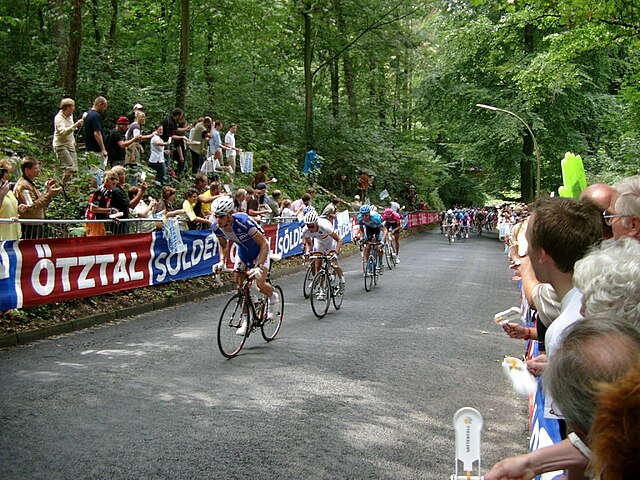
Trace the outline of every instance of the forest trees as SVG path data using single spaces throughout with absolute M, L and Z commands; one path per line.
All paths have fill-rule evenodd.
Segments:
M 485 0 L 410 1 L 354 0 L 224 0 L 214 3 L 197 0 L 29 0 L 18 0 L 0 5 L 0 63 L 4 75 L 4 93 L 0 100 L 0 123 L 37 132 L 44 140 L 51 132 L 51 120 L 63 95 L 73 95 L 80 111 L 89 108 L 95 95 L 108 97 L 107 126 L 138 102 L 146 106 L 149 124 L 158 121 L 176 105 L 184 108 L 190 121 L 204 114 L 239 124 L 238 142 L 256 153 L 256 161 L 268 160 L 277 177 L 288 181 L 293 196 L 306 186 L 300 171 L 306 147 L 314 147 L 323 160 L 321 171 L 312 178 L 338 193 L 354 194 L 361 170 L 375 177 L 373 191 L 385 189 L 402 198 L 411 184 L 433 208 L 440 202 L 480 203 L 486 195 L 529 199 L 534 179 L 532 145 L 525 128 L 512 117 L 477 109 L 475 103 L 491 104 L 518 113 L 535 132 L 542 158 L 542 189 L 549 191 L 561 185 L 559 162 L 568 149 L 582 155 L 592 180 L 611 180 L 634 171 L 640 151 L 639 12 L 633 2 L 571 0 L 562 2 L 536 2 Z

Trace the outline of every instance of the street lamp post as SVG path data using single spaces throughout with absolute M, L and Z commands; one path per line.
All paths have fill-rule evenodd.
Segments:
M 477 107 L 489 110 L 502 112 L 510 115 L 516 118 L 525 126 L 532 138 L 534 147 L 534 151 L 536 156 L 536 190 L 535 194 L 537 200 L 540 194 L 540 177 L 541 163 L 539 150 L 537 142 L 535 137 L 531 129 L 527 123 L 523 119 L 513 112 L 493 106 L 484 104 L 476 104 Z

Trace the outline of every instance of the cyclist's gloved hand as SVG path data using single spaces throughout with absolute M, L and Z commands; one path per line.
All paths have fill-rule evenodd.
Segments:
M 257 267 L 253 267 L 255 268 L 250 269 L 248 274 L 249 278 L 253 279 L 260 280 L 262 276 L 262 272 L 261 268 Z
M 222 261 L 220 261 L 220 262 L 214 265 L 212 269 L 213 273 L 216 274 L 221 273 L 223 270 L 224 266 L 224 262 Z
M 338 254 L 337 252 L 332 255 L 332 259 L 337 261 L 338 259 Z
M 307 253 L 306 250 L 303 255 L 305 261 L 309 259 L 310 255 L 308 251 Z

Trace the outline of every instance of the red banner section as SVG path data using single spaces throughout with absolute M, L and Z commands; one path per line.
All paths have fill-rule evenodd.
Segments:
M 422 211 L 418 212 L 413 212 L 408 214 L 407 217 L 408 222 L 406 228 L 410 228 L 423 225 L 427 225 L 433 223 L 439 222 L 440 217 L 438 212 L 433 212 Z
M 101 237 L 101 241 L 96 241 L 96 237 L 78 237 L 59 239 L 48 239 L 20 242 L 22 257 L 18 267 L 23 307 L 136 288 L 150 285 L 150 264 L 153 236 L 149 234 L 133 234 L 108 237 Z

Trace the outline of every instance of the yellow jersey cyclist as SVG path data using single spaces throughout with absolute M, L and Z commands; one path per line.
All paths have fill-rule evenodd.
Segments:
M 374 237 L 378 238 L 378 243 L 376 247 L 377 253 L 377 269 L 380 275 L 383 273 L 383 251 L 382 246 L 385 240 L 388 231 L 384 224 L 382 216 L 373 210 L 370 204 L 361 205 L 357 218 L 357 222 L 360 227 L 358 230 L 357 239 L 361 238 L 366 242 L 370 241 Z M 365 260 L 369 257 L 370 249 L 370 243 L 365 243 L 364 256 Z
M 216 220 L 211 227 L 218 239 L 221 249 L 220 255 L 222 259 L 226 258 L 226 252 L 229 240 L 238 245 L 237 258 L 234 264 L 234 278 L 239 286 L 242 278 L 238 270 L 242 263 L 249 269 L 249 277 L 255 280 L 257 288 L 268 297 L 269 305 L 275 307 L 268 310 L 268 318 L 272 319 L 279 314 L 280 299 L 278 294 L 266 280 L 270 262 L 270 255 L 268 242 L 262 229 L 258 223 L 245 213 L 240 212 L 234 213 L 234 200 L 230 197 L 222 197 L 212 204 L 212 209 L 215 213 Z M 241 326 L 236 330 L 237 335 L 244 336 L 249 325 L 244 317 Z
M 338 256 L 341 250 L 343 244 L 342 240 L 335 231 L 332 224 L 329 220 L 319 217 L 315 210 L 309 210 L 304 216 L 304 226 L 302 230 L 303 251 L 306 258 L 311 254 L 328 255 L 332 256 L 331 263 L 338 276 L 340 292 L 344 293 L 345 281 L 343 271 L 338 263 Z M 321 259 L 315 259 L 314 271 L 318 271 L 321 265 Z

